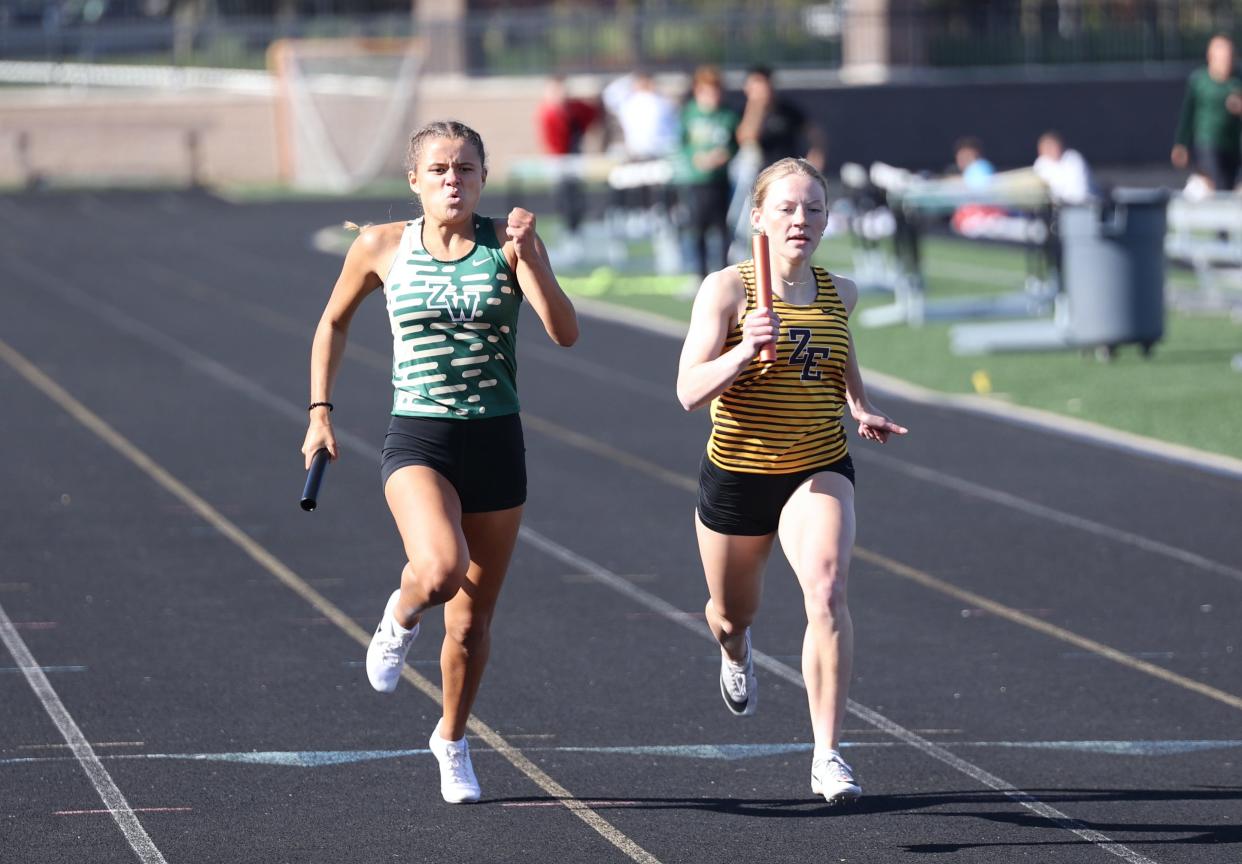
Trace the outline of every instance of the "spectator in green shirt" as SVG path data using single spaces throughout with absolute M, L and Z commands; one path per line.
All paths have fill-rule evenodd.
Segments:
M 731 190 L 728 166 L 737 151 L 736 135 L 739 119 L 735 112 L 722 106 L 723 87 L 719 71 L 715 67 L 705 66 L 695 71 L 692 87 L 692 98 L 682 111 L 682 178 L 690 215 L 690 228 L 694 241 L 699 275 L 705 277 L 709 272 L 727 267 L 727 255 L 731 233 L 728 218 Z M 708 264 L 708 235 L 713 232 L 720 238 L 716 263 Z
M 1210 40 L 1207 50 L 1207 65 L 1190 74 L 1171 156 L 1172 164 L 1179 168 L 1187 167 L 1193 154 L 1194 171 L 1206 177 L 1216 191 L 1232 191 L 1238 178 L 1242 157 L 1242 84 L 1234 66 L 1234 44 L 1230 37 L 1219 33 Z

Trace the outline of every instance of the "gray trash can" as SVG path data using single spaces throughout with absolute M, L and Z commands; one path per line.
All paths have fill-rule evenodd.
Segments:
M 1062 207 L 1059 218 L 1062 249 L 1061 272 L 1068 310 L 1066 337 L 1071 345 L 1110 355 L 1119 344 L 1139 344 L 1145 354 L 1163 337 L 1164 327 L 1165 240 L 1167 195 L 1163 190 L 1141 189 L 1115 189 L 1108 198 L 1089 204 Z

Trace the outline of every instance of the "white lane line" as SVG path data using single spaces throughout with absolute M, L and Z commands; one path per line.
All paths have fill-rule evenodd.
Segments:
M 1151 860 L 1044 803 L 1005 780 L 933 743 L 869 708 L 850 699 L 847 710 L 856 717 L 984 785 L 1002 793 L 1022 806 L 1086 841 L 1132 864 L 1155 864 Z M 572 551 L 528 527 L 520 528 L 522 538 L 557 560 L 595 578 L 600 583 L 657 613 L 671 622 L 714 643 L 714 639 L 704 626 L 685 617 L 676 607 L 659 597 L 621 578 L 601 565 Z M 805 682 L 797 670 L 757 650 L 753 650 L 756 664 L 799 688 L 805 689 Z
M 1242 698 L 1146 662 L 1134 659 L 1123 652 L 1044 622 L 860 546 L 855 546 L 855 556 L 939 592 L 953 596 L 1024 626 L 1070 643 L 1118 663 L 1242 710 Z M 60 283 L 52 282 L 47 285 L 69 302 L 107 321 L 116 327 L 176 357 L 206 375 L 302 425 L 305 421 L 305 409 L 273 393 L 216 361 L 189 348 L 113 306 Z M 549 435 L 619 463 L 678 488 L 697 492 L 696 480 L 545 420 L 524 413 L 524 423 Z M 380 455 L 370 443 L 342 428 L 336 428 L 337 443 L 372 461 L 378 461 Z M 31 268 L 31 278 L 42 277 L 42 271 Z
M 1242 710 L 1242 697 L 1179 674 L 1160 666 L 1134 657 L 1117 649 L 1029 615 L 960 587 L 923 571 L 862 547 L 855 546 L 854 557 L 875 565 L 888 572 L 952 597 L 1021 626 L 1075 646 L 1123 666 L 1201 695 L 1238 710 Z
M 1191 551 L 1042 505 L 1021 497 L 870 451 L 855 454 L 861 459 L 875 461 L 891 469 L 1041 518 L 1074 528 L 1240 581 L 1242 570 Z M 58 281 L 48 279 L 42 271 L 30 267 L 28 276 L 41 282 L 70 303 L 111 322 L 115 327 L 145 340 L 225 384 L 260 401 L 273 399 L 269 393 L 251 380 L 97 298 Z M 585 313 L 667 336 L 684 335 L 684 328 L 648 314 L 611 316 L 608 304 L 596 302 L 585 305 Z M 576 432 L 575 444 L 650 474 L 651 462 L 639 467 L 636 457 Z M 363 364 L 387 370 L 389 366 L 387 358 L 363 346 L 348 346 L 347 353 Z M 536 351 L 526 351 L 542 361 L 573 370 L 578 363 L 556 351 L 535 346 Z M 637 378 L 623 380 L 625 388 L 656 399 L 662 396 L 661 388 Z M 264 307 L 262 322 L 293 333 L 293 323 Z M 279 399 L 281 412 L 302 424 L 306 418 L 303 408 Z M 550 435 L 554 425 L 524 411 L 524 422 Z M 918 401 L 943 407 L 944 403 L 927 397 Z M 248 303 L 248 312 L 260 312 L 258 304 Z M 590 370 L 587 377 L 597 377 L 598 370 Z M 342 430 L 337 437 L 355 437 Z M 903 398 L 915 398 L 909 393 L 901 393 Z M 355 442 L 370 447 L 366 442 L 355 438 Z M 667 470 L 665 480 L 675 473 Z M 667 400 L 674 399 L 670 389 Z
M 1242 708 L 1241 698 L 1149 663 L 1135 659 L 1120 651 L 1039 620 L 860 546 L 855 546 L 855 555 L 900 576 L 913 580 L 935 591 L 953 596 L 1024 626 L 1070 643 L 1131 668 L 1237 708 Z M 305 423 L 305 409 L 271 392 L 222 364 L 178 342 L 104 301 L 92 298 L 77 289 L 52 281 L 46 285 L 68 302 L 163 351 L 177 357 L 193 368 L 301 425 Z M 678 473 L 546 420 L 524 413 L 525 424 L 557 439 L 619 463 L 667 484 L 693 492 L 698 490 L 695 479 Z M 334 431 L 341 446 L 372 461 L 379 461 L 378 451 L 367 441 L 340 427 Z M 31 267 L 31 278 L 42 278 L 42 272 Z
M 107 742 L 98 742 L 92 742 L 92 747 L 98 750 L 102 748 L 123 747 L 140 747 L 145 746 L 145 742 L 139 741 Z M 36 744 L 18 745 L 12 749 L 20 751 L 27 750 L 64 749 L 70 745 L 56 743 L 54 744 Z
M 1081 837 L 1134 864 L 1154 864 L 1146 858 L 1090 829 L 1075 827 L 1080 824 L 1002 780 L 946 751 L 852 700 L 849 710 L 862 719 L 983 783 L 1001 791 L 1033 811 Z M 218 363 L 165 337 L 158 331 L 122 312 L 85 296 L 68 295 L 75 304 L 97 313 L 108 312 L 107 318 L 117 326 L 141 336 L 221 381 L 286 415 L 295 416 L 300 424 L 305 419 L 303 410 Z M 668 619 L 696 632 L 702 631 L 671 604 L 617 577 L 605 568 L 575 554 L 524 526 L 520 531 L 523 539 L 593 576 L 618 591 L 657 611 L 666 610 Z M 782 677 L 793 675 L 792 683 L 804 687 L 800 673 L 770 657 L 756 653 L 757 662 Z M 379 459 L 374 449 L 357 437 L 337 432 L 338 442 L 373 460 Z M 599 817 L 578 800 L 567 805 L 576 814 Z M 649 854 L 635 845 L 635 851 L 654 861 Z M 63 286 L 57 285 L 62 296 L 67 296 Z M 631 857 L 638 858 L 633 852 L 622 847 Z M 562 551 L 564 557 L 552 552 L 554 548 Z M 963 771 L 967 766 L 978 774 Z M 516 749 L 504 748 L 518 756 Z
M 1015 495 L 893 457 L 868 450 L 858 455 L 861 461 L 875 463 L 893 471 L 996 504 L 1039 518 L 1127 545 L 1242 582 L 1242 568 L 1232 566 L 1182 548 L 1040 504 Z
M 1193 467 L 1234 478 L 1242 478 L 1242 459 L 1156 439 L 1048 411 L 970 394 L 948 394 L 871 369 L 863 369 L 863 378 L 867 385 L 912 402 L 987 416 L 1006 423 L 1063 435 L 1150 459 Z M 686 324 L 653 313 L 641 312 L 598 300 L 574 297 L 574 305 L 582 314 L 608 322 L 628 326 L 673 339 L 686 339 Z
M 1037 503 L 1028 499 L 870 450 L 861 450 L 853 454 L 858 461 L 872 462 L 923 481 L 1013 509 L 1028 515 L 1098 536 L 1242 582 L 1242 568 L 1223 563 L 1189 550 Z M 548 349 L 531 351 L 526 349 L 523 355 L 599 380 L 609 380 L 629 391 L 671 403 L 674 398 L 670 387 L 666 392 L 643 380 L 627 375 L 619 380 L 615 372 L 606 378 L 607 367 L 597 364 L 580 367 L 576 359 L 563 357 Z M 601 444 L 578 433 L 584 447 L 600 452 Z M 944 408 L 944 402 L 925 398 L 914 400 Z M 612 451 L 610 458 L 617 459 L 621 451 L 608 447 Z M 550 424 L 543 422 L 541 431 L 548 431 Z M 902 398 L 914 399 L 910 393 L 901 393 Z M 621 323 L 643 327 L 627 319 Z M 535 425 L 541 423 L 537 418 L 531 418 Z M 887 381 L 884 388 L 893 389 Z M 1141 455 L 1154 455 L 1144 450 Z M 1013 419 L 998 415 L 1001 420 Z M 1241 467 L 1242 461 L 1233 460 Z
M 371 634 L 240 528 L 0 338 L 0 357 L 27 381 L 161 487 L 170 493 L 268 572 L 336 624 L 344 632 L 365 648 L 369 643 Z M 661 864 L 658 859 L 576 797 L 475 714 L 467 720 L 467 727 L 550 797 L 637 864 Z M 441 690 L 408 665 L 402 669 L 402 676 L 438 705 L 444 704 Z M 337 432 L 338 443 L 377 463 L 381 454 L 355 437 Z M 295 405 L 272 393 L 264 396 L 268 406 L 287 413 Z M 27 654 L 16 658 L 21 666 L 35 666 L 34 659 Z M 258 385 L 241 391 L 251 396 L 254 390 L 265 393 Z M 299 423 L 304 422 L 304 411 L 298 410 Z M 163 862 L 163 857 L 142 860 Z M 114 809 L 114 803 L 106 798 L 104 802 Z M 209 363 L 208 374 L 217 374 Z
M 859 545 L 854 546 L 854 556 L 897 576 L 910 580 L 934 591 L 965 602 L 976 613 L 990 614 L 1083 649 L 1103 658 L 1215 700 L 1236 709 L 1242 710 L 1242 698 L 1148 662 L 1003 604 Z M 552 437 L 619 463 L 652 478 L 692 493 L 697 492 L 697 484 L 694 478 L 671 471 L 640 457 L 625 453 L 581 434 L 545 420 L 524 416 L 526 425 Z
M 883 373 L 868 369 L 863 372 L 868 385 L 902 399 L 924 405 L 984 416 L 1015 426 L 1053 432 L 1067 437 L 1168 464 L 1190 466 L 1216 475 L 1234 479 L 1242 479 L 1242 459 L 1206 451 L 1129 432 L 1079 418 L 972 394 L 944 393 Z
M 247 751 L 227 752 L 115 754 L 101 757 L 105 761 L 178 761 L 231 763 L 248 766 L 310 769 L 331 768 L 375 761 L 403 759 L 428 755 L 431 750 L 423 749 L 380 750 Z M 1021 749 L 1057 753 L 1084 754 L 1126 758 L 1156 758 L 1218 750 L 1242 749 L 1242 740 L 1094 740 L 1000 741 L 947 740 L 940 742 L 943 747 L 953 749 Z M 523 748 L 528 753 L 581 753 L 604 756 L 636 756 L 718 761 L 735 761 L 813 751 L 813 742 L 735 743 L 604 746 L 600 745 L 528 745 Z M 72 761 L 70 756 L 36 756 L 32 757 L 0 757 L 0 766 L 17 766 Z M 846 740 L 839 745 L 844 749 L 890 749 L 908 746 L 903 740 L 858 741 Z M 471 749 L 473 757 L 504 755 L 488 747 L 479 746 Z M 507 736 L 513 738 L 546 740 L 556 735 L 532 733 Z M 851 735 L 876 734 L 889 735 L 884 728 L 850 730 Z M 149 812 L 157 808 L 134 808 L 136 812 Z M 928 730 L 908 730 L 919 734 Z
M 1219 475 L 1242 480 L 1242 459 L 1209 452 L 1132 433 L 1084 420 L 1026 406 L 1022 406 L 970 394 L 951 394 L 938 391 L 871 369 L 863 369 L 863 377 L 868 386 L 906 400 L 939 408 L 984 415 L 1010 425 L 1047 431 L 1162 462 L 1190 466 Z M 588 301 L 574 297 L 575 307 L 584 315 L 675 339 L 684 338 L 687 325 L 650 313 L 639 313 L 600 301 Z
M 592 379 L 614 388 L 626 389 L 672 406 L 676 403 L 676 395 L 672 387 L 658 385 L 628 373 L 622 369 L 578 357 L 568 356 L 564 349 L 547 348 L 541 345 L 523 345 L 521 349 L 523 358 L 534 357 L 541 361 Z M 674 372 L 670 368 L 670 375 Z
M 23 673 L 27 681 L 71 750 L 131 847 L 144 864 L 165 864 L 165 859 L 144 829 L 135 813 L 70 714 L 15 628 L 4 608 L 0 604 L 0 638 Z
M 584 800 L 582 804 L 598 809 L 640 806 L 640 802 L 625 800 Z M 558 802 L 550 801 L 529 801 L 525 802 L 503 802 L 501 806 L 508 808 L 542 808 L 559 806 Z
M 86 810 L 65 810 L 53 811 L 52 815 L 65 816 L 88 815 L 115 815 L 116 811 L 109 809 L 88 809 Z M 151 808 L 135 808 L 129 812 L 140 813 L 170 813 L 191 812 L 192 808 L 188 807 L 155 807 Z

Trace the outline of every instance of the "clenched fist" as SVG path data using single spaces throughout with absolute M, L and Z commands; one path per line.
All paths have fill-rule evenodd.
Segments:
M 510 212 L 507 220 L 506 233 L 509 239 L 513 244 L 515 252 L 519 260 L 530 260 L 536 255 L 536 235 L 535 228 L 536 218 L 534 214 L 529 211 L 519 207 L 514 207 Z

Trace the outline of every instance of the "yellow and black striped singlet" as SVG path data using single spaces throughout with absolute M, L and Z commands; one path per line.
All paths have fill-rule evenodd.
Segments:
M 808 306 L 791 305 L 774 295 L 773 307 L 781 322 L 775 363 L 763 363 L 757 355 L 729 387 L 711 403 L 712 432 L 708 445 L 708 456 L 717 467 L 736 472 L 786 474 L 826 465 L 845 457 L 848 451 L 842 420 L 846 399 L 845 368 L 849 347 L 847 314 L 827 271 L 814 266 L 817 289 L 815 300 Z M 747 313 L 756 307 L 754 262 L 750 259 L 737 265 L 744 281 Z M 727 334 L 723 352 L 737 345 L 743 337 L 740 321 Z

